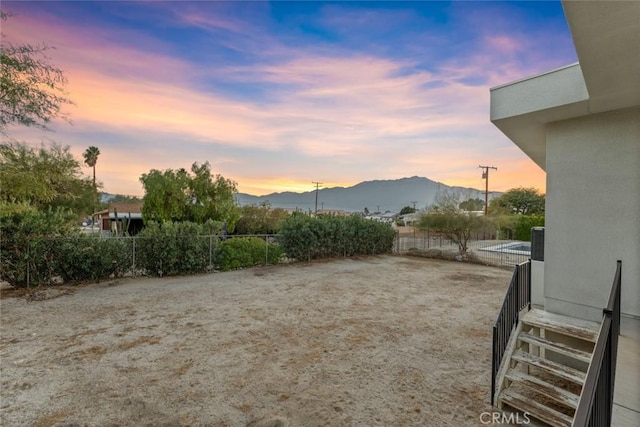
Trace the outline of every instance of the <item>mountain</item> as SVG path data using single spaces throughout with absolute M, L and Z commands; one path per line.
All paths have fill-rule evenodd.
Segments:
M 351 187 L 343 187 L 323 188 L 318 191 L 318 209 L 339 210 L 351 212 L 362 212 L 366 206 L 370 212 L 399 212 L 404 206 L 413 206 L 414 201 L 416 209 L 422 209 L 434 203 L 436 194 L 442 190 L 458 196 L 461 202 L 470 198 L 479 198 L 484 200 L 484 192 L 476 189 L 452 186 L 433 181 L 427 178 L 414 176 L 414 177 L 391 180 L 378 180 L 362 182 Z M 316 190 L 302 193 L 286 192 L 257 196 L 241 193 L 236 194 L 239 205 L 261 204 L 267 202 L 273 207 L 288 208 L 292 209 L 297 208 L 304 211 L 315 211 Z M 490 193 L 489 198 L 497 197 L 500 193 Z

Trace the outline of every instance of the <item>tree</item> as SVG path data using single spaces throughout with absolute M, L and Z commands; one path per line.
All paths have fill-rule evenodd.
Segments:
M 491 206 L 492 213 L 522 214 L 520 215 L 537 215 L 544 214 L 545 208 L 545 196 L 541 194 L 534 188 L 526 188 L 520 187 L 509 190 L 505 193 L 492 201 Z
M 93 188 L 91 181 L 82 176 L 79 162 L 73 157 L 68 146 L 64 147 L 54 144 L 48 147 L 43 145 L 38 149 L 32 148 L 24 144 L 14 143 L 2 143 L 0 149 L 0 201 L 4 203 L 27 203 L 38 209 L 43 209 L 60 207 L 71 210 L 79 216 L 87 213 L 91 207 Z
M 267 202 L 260 205 L 245 205 L 240 208 L 241 215 L 236 225 L 235 230 L 235 234 L 272 234 L 278 232 L 282 223 L 289 215 L 285 209 L 279 208 L 272 208 Z
M 46 124 L 56 117 L 67 118 L 60 108 L 63 104 L 73 104 L 66 96 L 64 88 L 67 82 L 63 71 L 51 64 L 45 53 L 50 47 L 43 45 L 36 46 L 28 45 L 21 45 L 15 46 L 4 41 L 0 46 L 0 132 L 4 134 L 7 126 L 14 124 L 44 129 L 48 129 Z M 0 10 L 0 20 L 5 21 L 11 16 Z
M 146 220 L 165 221 L 190 221 L 202 224 L 209 220 L 220 221 L 226 221 L 228 229 L 232 230 L 239 217 L 239 213 L 235 203 L 236 183 L 219 175 L 212 175 L 208 161 L 200 166 L 197 162 L 192 165 L 190 173 L 183 168 L 176 170 L 169 169 L 162 171 L 153 169 L 147 174 L 143 174 L 140 179 L 145 191 L 143 199 L 143 215 Z
M 469 212 L 464 212 L 459 209 L 460 203 L 456 196 L 447 192 L 441 192 L 436 197 L 436 203 L 423 215 L 418 219 L 417 228 L 421 230 L 431 229 L 443 234 L 458 246 L 459 254 L 465 254 L 468 250 L 468 242 L 473 232 L 481 229 L 487 225 L 487 219 L 485 216 L 475 215 Z
M 93 180 L 94 194 L 92 210 L 92 215 L 96 212 L 97 197 L 96 176 L 95 172 L 95 168 L 100 152 L 98 148 L 94 146 L 90 146 L 83 154 L 85 164 L 86 164 L 93 169 Z
M 414 213 L 417 211 L 416 209 L 410 206 L 406 206 L 402 208 L 400 212 L 400 215 L 404 215 Z
M 459 208 L 465 211 L 482 211 L 484 208 L 485 203 L 484 200 L 477 198 L 471 198 L 465 201 L 464 201 L 459 204 Z
M 134 203 L 141 203 L 142 199 L 136 196 L 125 195 L 121 194 L 115 194 L 107 201 L 110 203 L 127 203 L 125 204 Z

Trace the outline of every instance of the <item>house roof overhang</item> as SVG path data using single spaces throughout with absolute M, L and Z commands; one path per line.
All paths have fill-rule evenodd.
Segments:
M 491 121 L 544 170 L 546 162 L 546 125 L 552 122 L 640 105 L 640 24 L 640 2 L 609 1 L 605 2 L 585 2 L 563 1 L 564 10 L 574 41 L 579 63 L 496 87 L 491 89 Z

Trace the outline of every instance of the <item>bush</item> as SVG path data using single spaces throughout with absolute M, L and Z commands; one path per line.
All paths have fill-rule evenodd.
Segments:
M 545 216 L 529 215 L 518 215 L 515 225 L 515 230 L 514 236 L 515 240 L 526 241 L 531 241 L 531 229 L 534 227 L 539 227 L 544 226 L 545 222 Z
M 49 247 L 53 244 L 44 245 L 42 238 L 52 236 L 71 236 L 75 235 L 72 225 L 74 217 L 68 210 L 59 209 L 38 210 L 27 204 L 10 204 L 0 203 L 0 240 L 2 247 L 0 254 L 0 278 L 15 286 L 25 286 L 29 284 L 48 284 L 55 273 L 54 256 L 50 251 L 43 252 L 43 256 L 37 256 L 40 246 Z
M 221 243 L 219 253 L 217 257 L 217 267 L 224 271 L 235 269 L 251 267 L 256 265 L 271 264 L 277 264 L 284 251 L 278 244 L 269 243 L 262 239 L 257 237 L 252 237 L 242 238 L 238 238 L 232 238 Z
M 45 245 L 45 250 L 51 251 L 53 258 L 54 274 L 62 278 L 64 282 L 100 281 L 104 279 L 122 276 L 125 272 L 130 271 L 132 264 L 132 240 L 127 238 L 105 238 L 94 236 L 84 236 L 79 238 L 45 239 L 35 248 L 36 252 L 41 244 Z M 51 244 L 55 245 L 52 249 Z
M 207 271 L 210 266 L 211 257 L 214 252 L 217 240 L 204 235 L 207 226 L 190 222 L 167 222 L 159 223 L 151 221 L 146 226 L 137 236 L 136 253 L 136 267 L 144 270 L 150 276 L 167 276 L 199 273 Z
M 299 260 L 306 260 L 331 257 L 386 253 L 392 251 L 395 232 L 390 225 L 373 220 L 368 220 L 356 215 L 346 217 L 338 216 L 319 216 L 314 218 L 296 213 L 285 220 L 281 228 L 281 243 L 286 254 L 291 258 Z

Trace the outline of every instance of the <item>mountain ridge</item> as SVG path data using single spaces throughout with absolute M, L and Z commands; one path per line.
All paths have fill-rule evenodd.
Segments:
M 371 212 L 399 212 L 404 206 L 414 206 L 418 209 L 422 209 L 434 203 L 436 196 L 439 192 L 446 191 L 456 196 L 462 201 L 472 198 L 479 198 L 484 200 L 484 191 L 468 187 L 452 186 L 423 177 L 415 176 L 390 180 L 378 180 L 364 181 L 349 187 L 334 187 L 322 188 L 318 190 L 318 209 L 331 210 L 341 210 L 349 212 L 362 212 L 365 207 Z M 273 207 L 311 211 L 315 210 L 316 189 L 301 193 L 291 192 L 276 192 L 261 196 L 256 196 L 244 193 L 237 193 L 237 200 L 240 205 L 246 205 L 268 203 Z M 502 193 L 489 192 L 490 199 Z

